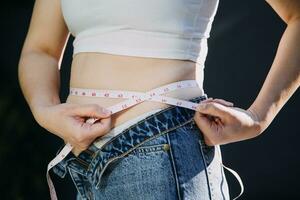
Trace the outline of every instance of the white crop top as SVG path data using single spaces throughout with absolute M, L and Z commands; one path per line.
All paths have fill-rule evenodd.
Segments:
M 209 36 L 213 19 L 216 13 L 219 1 L 217 0 L 61 0 L 62 12 L 64 18 L 70 32 L 75 38 L 73 44 L 73 57 L 76 53 L 85 52 L 100 52 L 114 54 L 133 56 L 190 60 L 203 65 L 207 54 L 207 39 Z

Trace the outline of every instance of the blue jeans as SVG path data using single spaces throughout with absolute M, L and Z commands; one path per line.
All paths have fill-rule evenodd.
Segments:
M 76 187 L 78 192 L 77 199 L 86 200 L 181 200 L 185 199 L 190 200 L 229 199 L 228 186 L 221 163 L 221 154 L 219 146 L 208 146 L 204 143 L 203 135 L 193 119 L 195 112 L 196 111 L 176 106 L 171 106 L 153 114 L 124 130 L 102 147 L 99 149 L 93 144 L 86 150 L 77 157 L 71 154 L 54 168 L 54 172 L 62 178 L 69 172 Z M 205 99 L 205 95 L 188 100 L 194 102 L 199 102 Z

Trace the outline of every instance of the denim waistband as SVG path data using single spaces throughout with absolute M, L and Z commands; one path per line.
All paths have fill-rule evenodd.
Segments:
M 113 138 L 100 148 L 98 148 L 92 143 L 89 148 L 82 152 L 76 157 L 72 152 L 62 161 L 53 168 L 54 173 L 62 178 L 66 175 L 68 166 L 72 170 L 85 177 L 97 187 L 99 185 L 99 181 L 107 165 L 113 161 L 129 153 L 142 144 L 147 141 L 164 134 L 193 120 L 195 112 L 194 110 L 189 109 L 177 106 L 170 106 L 145 118 L 130 126 Z M 206 95 L 202 95 L 188 100 L 195 103 L 208 99 Z
M 134 124 L 143 119 L 162 110 L 164 108 L 160 108 L 158 109 L 152 110 L 148 112 L 141 114 L 136 117 L 125 122 L 119 125 L 114 127 L 107 133 L 96 140 L 95 140 L 93 144 L 97 147 L 100 148 L 104 145 L 114 137 L 121 133 L 122 133 L 122 131 Z

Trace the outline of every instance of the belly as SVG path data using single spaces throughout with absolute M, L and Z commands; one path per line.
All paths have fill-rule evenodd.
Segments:
M 137 91 L 142 92 L 146 92 L 157 87 L 170 83 L 182 80 L 196 80 L 196 72 L 199 88 L 190 88 L 175 90 L 164 95 L 167 96 L 185 100 L 202 95 L 202 87 L 203 73 L 202 66 L 198 66 L 198 64 L 192 61 L 186 60 L 165 59 L 155 58 L 150 58 L 130 56 L 116 55 L 104 53 L 79 53 L 74 56 L 72 63 L 70 82 L 70 87 L 102 89 L 125 90 Z M 156 109 L 169 107 L 171 105 L 150 101 L 145 101 L 134 106 L 121 111 L 112 115 L 112 128 L 117 126 L 139 115 Z M 70 103 L 85 104 L 94 103 L 106 108 L 125 100 L 121 98 L 91 97 L 76 96 L 68 95 L 66 102 Z

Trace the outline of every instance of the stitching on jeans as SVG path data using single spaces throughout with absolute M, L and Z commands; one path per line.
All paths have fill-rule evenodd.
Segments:
M 109 159 L 101 171 L 100 176 L 99 174 L 98 180 L 96 186 L 97 190 L 100 183 L 100 180 L 105 170 L 110 163 L 118 159 L 123 157 L 131 152 L 146 142 L 161 136 L 180 127 L 185 125 L 191 121 L 191 119 L 179 125 L 173 127 L 160 133 L 149 138 L 148 138 L 142 142 L 138 144 L 129 150 L 125 152 L 120 155 Z M 99 172 L 99 169 L 98 170 Z
M 179 182 L 177 173 L 177 169 L 175 164 L 173 155 L 172 151 L 172 147 L 169 136 L 167 134 L 167 139 L 170 146 L 170 151 L 169 149 L 171 160 L 172 166 L 174 174 L 175 181 L 176 183 L 176 187 L 177 191 L 178 199 L 181 200 L 180 191 Z
M 146 117 L 146 118 L 143 119 L 134 124 L 123 130 L 121 134 L 125 132 L 131 128 L 135 126 L 137 126 L 150 118 L 152 118 L 158 115 L 163 112 L 167 111 L 173 108 L 176 108 L 176 106 L 170 106 L 166 108 L 159 111 L 158 112 Z M 99 153 L 104 147 L 105 145 L 99 149 L 96 151 L 95 151 L 93 155 L 90 163 L 92 163 L 95 159 Z M 199 100 L 201 101 L 207 97 L 204 96 L 200 96 L 196 97 L 189 100 Z M 119 135 L 118 135 L 114 137 L 108 142 L 105 144 L 109 144 L 111 143 L 116 139 L 117 139 Z M 89 171 L 91 167 L 91 166 L 89 163 L 88 170 Z M 178 126 L 172 128 L 176 128 L 180 126 L 179 124 Z M 184 125 L 186 123 L 184 123 L 180 125 Z M 165 130 L 167 131 L 171 130 L 169 129 L 170 130 Z M 189 119 L 188 122 L 190 121 Z
M 203 163 L 204 163 L 205 169 L 204 168 L 205 172 L 207 181 L 208 190 L 209 192 L 209 196 L 210 200 L 212 200 L 212 197 L 210 185 L 209 185 L 210 183 L 207 170 L 207 161 L 204 155 L 203 149 L 202 146 L 201 140 L 199 140 L 200 149 Z
M 87 169 L 89 165 L 89 164 L 80 158 L 77 157 L 76 160 L 77 161 L 81 164 L 85 166 Z
M 161 136 L 178 128 L 192 122 L 193 125 L 193 117 L 190 117 L 192 118 L 180 124 L 162 132 L 158 134 L 148 138 L 142 142 L 134 146 L 134 147 L 127 151 L 116 157 L 114 157 L 108 160 L 104 167 L 102 168 L 101 172 L 97 181 L 96 188 L 98 187 L 102 177 L 103 173 L 109 164 L 115 160 L 119 159 L 133 151 L 138 147 L 151 140 Z M 153 114 L 134 124 L 122 131 L 122 132 L 126 132 L 129 129 L 142 123 L 147 120 L 155 117 L 163 112 L 176 108 L 176 106 L 170 106 L 164 109 L 163 109 L 158 112 Z M 88 149 L 86 152 L 90 153 L 93 152 L 92 159 L 89 163 L 93 162 L 94 160 L 104 147 L 98 149 L 94 152 Z M 192 99 L 190 99 L 195 101 L 199 100 L 199 102 L 200 102 L 206 98 L 205 96 L 200 96 Z M 180 192 L 179 187 L 177 184 L 177 189 L 179 200 L 180 198 Z M 116 138 L 111 139 L 109 143 L 107 144 L 111 143 L 119 137 L 114 137 Z M 73 169 L 68 168 L 69 172 L 72 171 L 76 173 L 78 173 Z M 90 170 L 92 166 L 88 164 L 87 169 L 88 170 Z M 84 200 L 88 197 L 84 196 Z M 76 187 L 78 191 L 78 188 L 76 184 L 75 184 Z M 75 183 L 73 176 L 72 179 Z
M 168 107 L 163 109 L 155 113 L 150 115 L 134 124 L 133 124 L 122 131 L 122 133 L 125 132 L 135 126 L 139 125 L 150 118 L 152 118 L 158 115 L 163 112 L 167 111 L 173 108 L 176 108 L 176 106 L 170 106 Z M 190 100 L 198 100 L 198 99 L 200 100 L 205 99 L 205 96 L 200 96 L 196 97 Z M 105 144 L 108 144 L 115 140 L 117 137 L 118 136 L 114 137 L 107 143 Z M 101 147 L 98 151 L 103 149 L 103 147 Z M 97 150 L 96 152 L 93 153 L 96 154 Z
M 138 144 L 131 149 L 126 152 L 122 153 L 120 156 L 126 155 L 127 154 L 139 147 L 143 144 L 151 140 L 161 136 L 171 131 L 173 131 L 173 130 L 185 125 L 189 123 L 192 120 L 187 120 L 187 121 L 181 124 L 171 128 L 160 133 L 149 138 L 148 138 L 142 142 Z
M 165 147 L 163 146 L 169 143 L 163 143 L 161 144 L 156 144 L 144 146 L 140 146 L 134 149 L 131 153 L 134 154 L 145 154 L 153 152 L 157 152 L 164 151 L 163 147 Z
M 76 173 L 78 172 L 70 168 L 68 168 L 69 173 L 71 178 L 72 179 L 77 190 L 83 200 L 87 199 L 86 195 L 81 193 L 77 185 L 77 183 L 72 175 L 71 171 L 75 172 Z M 83 187 L 83 189 L 85 193 L 85 189 Z
M 94 152 L 88 149 L 87 149 L 84 151 L 92 156 L 94 153 Z

